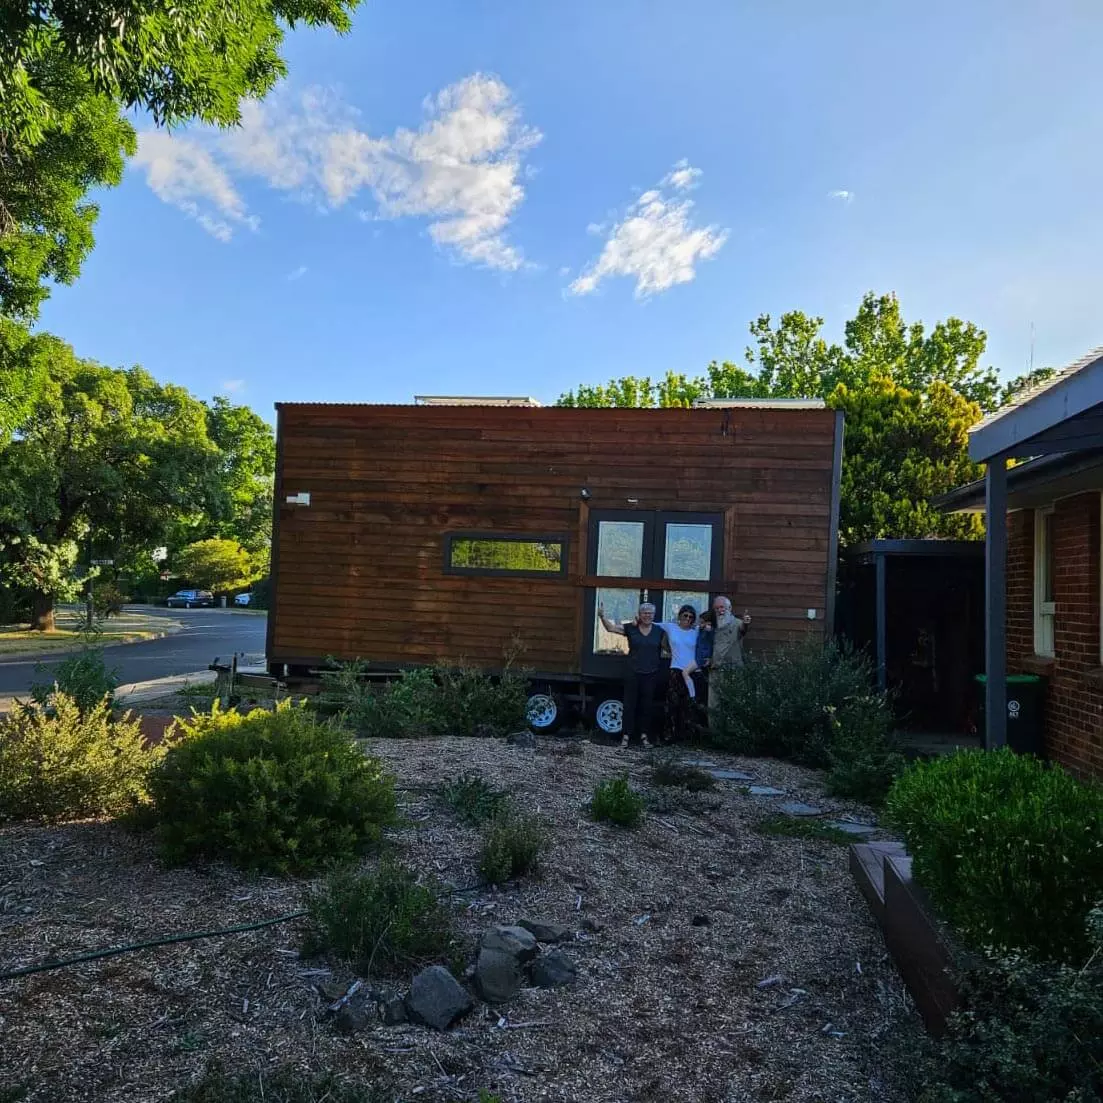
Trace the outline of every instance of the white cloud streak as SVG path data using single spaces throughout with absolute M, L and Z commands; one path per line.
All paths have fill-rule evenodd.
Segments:
M 849 204 L 853 202 L 855 196 L 853 192 L 845 189 L 837 189 L 828 192 L 828 198 L 839 201 L 845 204 Z
M 189 137 L 172 135 L 163 131 L 141 132 L 138 150 L 133 163 L 145 169 L 147 183 L 158 197 L 193 218 L 211 235 L 224 242 L 230 241 L 237 226 L 244 226 L 255 230 L 260 222 L 250 216 L 228 173 L 199 141 Z
M 636 279 L 635 297 L 644 298 L 695 278 L 697 264 L 716 255 L 728 238 L 728 231 L 715 226 L 695 227 L 691 220 L 693 201 L 669 194 L 665 189 L 682 192 L 696 185 L 702 173 L 684 161 L 677 163 L 657 188 L 643 193 L 627 210 L 623 219 L 612 227 L 600 256 L 568 286 L 569 293 L 576 295 L 591 294 L 607 278 L 622 276 Z
M 288 274 L 286 278 L 288 282 L 293 282 L 299 280 L 309 271 L 306 265 L 300 265 L 290 272 Z
M 165 192 L 194 201 L 196 171 L 188 166 L 202 153 L 207 177 L 218 173 L 225 189 L 236 197 L 230 174 L 257 177 L 271 187 L 328 211 L 343 208 L 365 193 L 375 206 L 363 214 L 370 219 L 425 218 L 432 241 L 462 261 L 515 271 L 525 263 L 519 250 L 507 241 L 508 226 L 524 198 L 525 155 L 542 139 L 538 130 L 524 124 L 511 90 L 495 76 L 476 74 L 442 90 L 424 103 L 425 118 L 417 129 L 399 128 L 389 135 L 373 136 L 360 127 L 358 113 L 324 88 L 310 88 L 294 100 L 286 94 L 243 106 L 241 126 L 228 131 L 203 133 L 202 139 L 153 134 L 164 151 L 160 173 L 161 197 L 182 207 Z M 227 220 L 226 208 L 215 206 Z
M 221 382 L 221 391 L 228 393 L 239 393 L 245 389 L 246 383 L 245 379 L 228 379 Z

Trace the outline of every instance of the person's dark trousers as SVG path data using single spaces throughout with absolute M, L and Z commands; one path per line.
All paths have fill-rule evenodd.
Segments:
M 681 671 L 672 668 L 667 688 L 666 701 L 666 738 L 668 742 L 680 742 L 685 740 L 689 734 L 691 703 L 686 685 Z
M 624 706 L 622 732 L 630 736 L 647 735 L 649 739 L 656 737 L 657 733 L 652 729 L 652 720 L 654 712 L 654 699 L 659 677 L 659 672 L 647 674 L 630 673 L 625 679 L 624 688 Z

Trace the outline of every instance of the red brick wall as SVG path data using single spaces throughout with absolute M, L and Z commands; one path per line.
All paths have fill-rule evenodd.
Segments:
M 1049 689 L 1046 704 L 1046 746 L 1051 757 L 1079 773 L 1103 776 L 1103 675 L 1100 652 L 1100 494 L 1088 493 L 1055 503 L 1055 657 L 1051 662 L 1034 656 L 1033 608 L 1034 510 L 1017 511 L 1009 516 L 1008 601 L 1008 665 L 1010 672 L 1034 672 L 1048 675 Z

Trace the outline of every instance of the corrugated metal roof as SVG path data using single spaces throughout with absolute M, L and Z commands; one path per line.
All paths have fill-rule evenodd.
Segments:
M 1057 372 L 1053 377 L 1027 388 L 1014 397 L 1011 401 L 985 417 L 970 428 L 969 433 L 975 433 L 998 421 L 1034 399 L 1055 387 L 1082 370 L 1091 366 L 1103 358 L 1103 344 L 1095 348 L 1077 360 Z
M 821 410 L 826 408 L 826 402 L 821 399 L 793 398 L 753 399 L 747 398 L 737 399 L 699 399 L 694 402 L 694 408 L 733 408 Z
M 505 407 L 541 407 L 542 403 L 531 397 L 521 396 L 414 396 L 414 405 L 437 406 L 482 406 Z

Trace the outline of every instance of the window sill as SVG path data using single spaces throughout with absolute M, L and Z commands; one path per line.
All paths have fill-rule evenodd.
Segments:
M 1024 673 L 1043 675 L 1051 675 L 1055 667 L 1055 658 L 1035 654 L 1022 657 L 1017 664 Z

